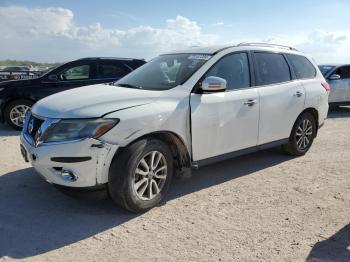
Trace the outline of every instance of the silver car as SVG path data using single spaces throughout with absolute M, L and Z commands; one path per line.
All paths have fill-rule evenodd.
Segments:
M 329 99 L 329 104 L 332 106 L 350 105 L 350 65 L 319 65 L 320 70 L 329 84 L 331 88 Z

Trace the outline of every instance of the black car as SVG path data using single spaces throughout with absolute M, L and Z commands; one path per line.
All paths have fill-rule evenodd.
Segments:
M 74 88 L 89 85 L 101 83 L 107 83 L 115 81 L 126 75 L 133 70 L 146 63 L 144 60 L 136 59 L 110 58 L 84 58 L 64 64 L 35 79 L 0 82 L 0 118 L 2 122 L 6 122 L 14 128 L 19 130 L 22 128 L 25 112 L 38 100 L 55 93 Z

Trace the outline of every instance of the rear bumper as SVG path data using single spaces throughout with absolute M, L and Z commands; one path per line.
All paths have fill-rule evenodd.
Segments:
M 21 138 L 21 144 L 24 150 L 28 160 L 34 168 L 46 181 L 50 183 L 68 187 L 95 187 L 104 184 L 108 182 L 108 177 L 109 167 L 114 156 L 119 146 L 100 142 L 95 139 L 87 139 L 66 143 L 46 144 L 42 144 L 36 147 L 31 144 L 22 133 Z M 99 147 L 93 146 L 95 145 L 99 145 Z

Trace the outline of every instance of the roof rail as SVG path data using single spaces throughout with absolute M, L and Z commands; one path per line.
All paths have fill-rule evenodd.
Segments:
M 123 60 L 129 60 L 127 61 L 136 60 L 146 60 L 143 58 L 131 58 L 115 57 L 82 57 L 84 58 L 80 58 L 76 60 L 89 60 L 87 59 L 94 60 L 102 59 L 109 60 L 107 59 Z
M 240 43 L 236 46 L 260 46 L 271 47 L 275 47 L 287 49 L 291 50 L 298 51 L 296 48 L 284 45 L 276 44 L 266 43 L 262 43 L 256 42 L 258 43 L 252 42 L 243 42 L 241 43 Z

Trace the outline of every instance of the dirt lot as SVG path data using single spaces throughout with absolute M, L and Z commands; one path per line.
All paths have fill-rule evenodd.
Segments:
M 174 181 L 171 191 L 164 204 L 143 215 L 133 215 L 117 207 L 110 200 L 73 199 L 61 193 L 41 179 L 29 165 L 24 163 L 20 155 L 18 133 L 0 125 L 0 260 L 23 259 L 38 261 L 83 261 L 87 260 L 110 261 L 337 261 L 350 261 L 350 108 L 343 108 L 331 113 L 326 124 L 321 130 L 311 150 L 305 157 L 293 158 L 281 154 L 279 149 L 268 150 L 219 163 L 197 171 L 186 181 L 178 180 Z

